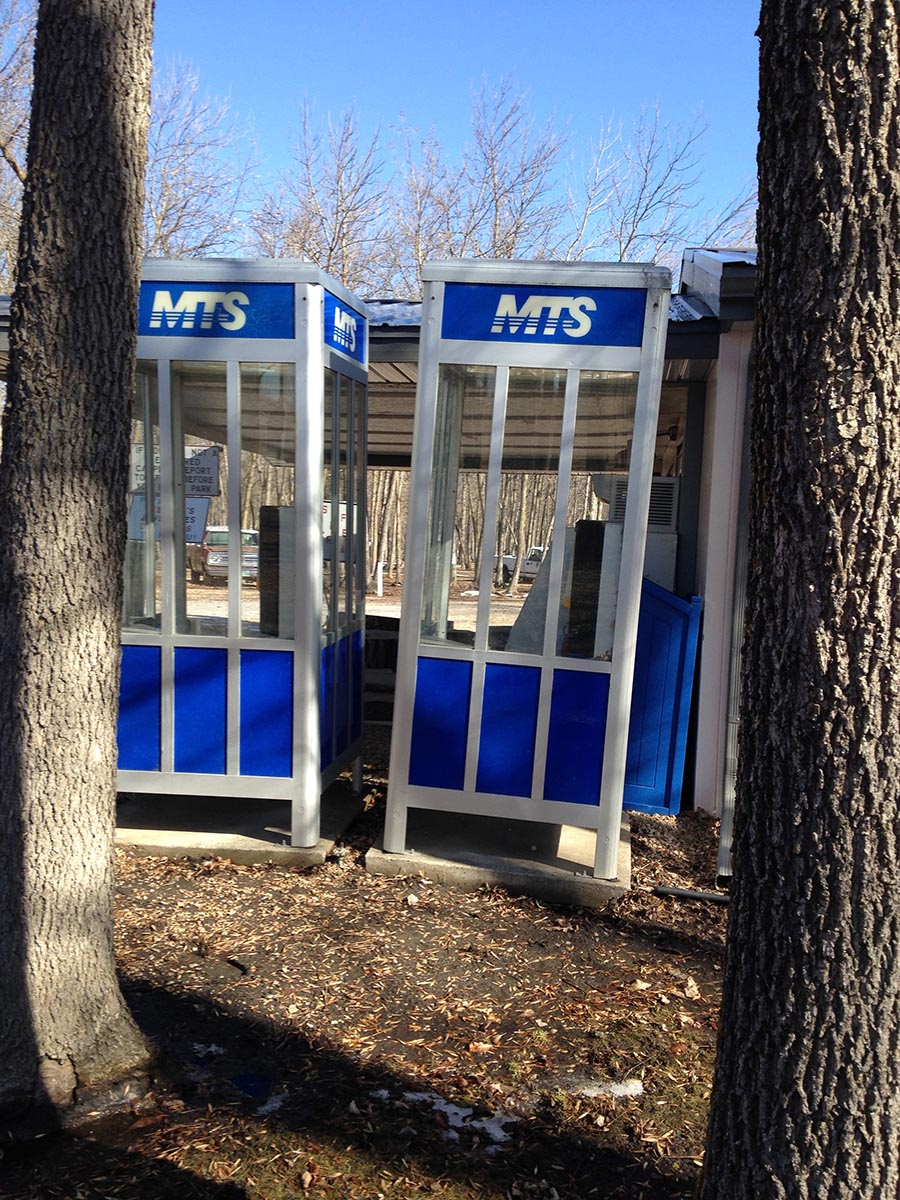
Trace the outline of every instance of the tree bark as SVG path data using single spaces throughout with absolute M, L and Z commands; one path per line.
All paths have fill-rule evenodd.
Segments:
M 42 0 L 39 11 L 27 177 L 16 289 L 12 307 L 10 369 L 0 482 L 0 1112 L 4 1118 L 92 1101 L 145 1066 L 148 1051 L 118 991 L 112 942 L 113 846 L 120 623 L 130 409 L 133 384 L 153 9 L 152 0 Z
M 900 564 L 900 274 L 897 237 L 900 226 L 900 18 L 895 2 L 763 0 L 761 18 L 760 179 L 757 359 L 751 438 L 752 473 L 750 554 L 732 906 L 717 1063 L 702 1200 L 883 1200 L 897 1196 L 900 1177 L 900 804 L 900 609 L 896 601 Z

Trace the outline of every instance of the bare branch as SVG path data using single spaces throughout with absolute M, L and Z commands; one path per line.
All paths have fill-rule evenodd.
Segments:
M 323 125 L 314 125 L 312 109 L 306 104 L 301 112 L 301 125 L 294 153 L 294 164 L 283 180 L 278 196 L 266 198 L 253 217 L 253 229 L 257 246 L 269 254 L 276 246 L 280 253 L 312 261 L 354 290 L 367 295 L 378 289 L 385 275 L 377 269 L 384 219 L 385 193 L 377 132 L 366 142 L 359 131 L 355 111 L 350 107 L 337 123 L 328 118 Z
M 242 235 L 240 217 L 254 167 L 248 137 L 232 117 L 227 102 L 201 94 L 197 72 L 184 63 L 176 63 L 154 78 L 144 222 L 144 252 L 149 255 L 168 257 L 194 257 L 225 252 L 239 245 Z
M 557 250 L 559 223 L 564 207 L 556 194 L 555 172 L 565 141 L 548 125 L 537 133 L 522 94 L 514 92 L 510 80 L 503 80 L 491 91 L 484 84 L 473 102 L 471 146 L 464 152 L 462 174 L 467 190 L 460 198 L 454 253 L 485 257 L 547 257 Z
M 9 291 L 12 287 L 17 250 L 19 215 L 22 188 L 26 175 L 26 156 L 30 106 L 31 80 L 31 54 L 34 37 L 36 6 L 33 0 L 0 0 L 0 157 L 9 169 L 0 172 L 0 288 Z
M 756 213 L 758 201 L 758 188 L 755 179 L 743 191 L 733 198 L 717 212 L 707 216 L 705 223 L 701 228 L 699 237 L 694 240 L 697 245 L 714 246 L 753 247 L 756 243 Z

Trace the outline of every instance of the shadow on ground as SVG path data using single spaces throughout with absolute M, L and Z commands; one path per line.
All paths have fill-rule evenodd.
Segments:
M 605 1144 L 596 1123 L 581 1130 L 568 1098 L 548 1096 L 536 1105 L 525 1098 L 496 1112 L 483 1107 L 461 1114 L 465 1099 L 449 1079 L 446 1096 L 426 1090 L 410 1074 L 356 1061 L 348 1054 L 267 1021 L 237 1017 L 192 996 L 173 994 L 132 978 L 123 982 L 133 1013 L 158 1049 L 157 1110 L 132 1121 L 99 1128 L 92 1138 L 62 1136 L 7 1153 L 0 1193 L 9 1200 L 72 1200 L 119 1197 L 129 1200 L 260 1197 L 266 1200 L 294 1200 L 302 1194 L 363 1199 L 441 1195 L 454 1200 L 471 1197 L 633 1198 L 674 1200 L 692 1195 L 696 1166 L 676 1176 L 671 1165 Z

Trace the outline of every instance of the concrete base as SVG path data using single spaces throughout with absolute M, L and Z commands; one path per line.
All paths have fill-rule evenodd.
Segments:
M 365 858 L 366 869 L 371 873 L 392 876 L 424 876 L 430 880 L 473 890 L 486 885 L 499 885 L 516 894 L 528 895 L 555 903 L 597 908 L 631 890 L 630 825 L 628 815 L 623 813 L 616 880 L 593 878 L 596 832 L 570 826 L 548 826 L 544 824 L 473 815 L 409 809 L 406 842 L 410 848 L 402 853 L 386 853 L 381 846 L 371 847 Z
M 115 843 L 142 855 L 166 857 L 222 857 L 237 863 L 273 862 L 293 866 L 320 866 L 334 849 L 335 842 L 364 809 L 364 796 L 353 796 L 346 786 L 332 786 L 322 796 L 320 840 L 310 848 L 291 847 L 290 842 L 290 807 L 288 802 L 245 798 L 144 794 L 129 794 L 121 797 L 118 804 Z

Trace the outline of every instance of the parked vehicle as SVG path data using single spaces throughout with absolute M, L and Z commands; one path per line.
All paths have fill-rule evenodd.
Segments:
M 228 528 L 223 526 L 206 527 L 202 542 L 188 545 L 186 558 L 192 582 L 203 583 L 217 579 L 225 579 L 228 575 Z M 241 567 L 243 580 L 252 583 L 258 580 L 259 535 L 257 530 L 241 530 Z
M 532 546 L 522 561 L 519 574 L 520 581 L 532 582 L 537 575 L 544 555 L 544 546 Z M 502 580 L 504 584 L 509 583 L 516 564 L 516 555 L 504 554 L 502 558 Z M 495 557 L 495 570 L 497 565 L 497 561 Z

